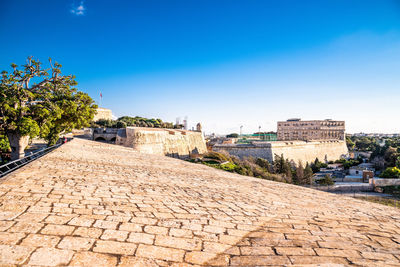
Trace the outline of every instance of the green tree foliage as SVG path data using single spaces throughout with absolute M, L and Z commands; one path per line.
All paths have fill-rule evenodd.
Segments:
M 378 146 L 377 141 L 374 137 L 353 137 L 352 140 L 355 144 L 355 149 L 359 151 L 372 151 Z
M 183 125 L 175 125 L 172 123 L 168 122 L 164 122 L 160 119 L 153 119 L 155 118 L 150 119 L 137 116 L 136 117 L 124 116 L 122 117 L 121 117 L 116 120 L 107 120 L 103 119 L 96 121 L 93 125 L 92 123 L 92 127 L 96 127 L 119 128 L 126 128 L 127 126 L 140 127 L 163 128 L 175 129 L 179 129 L 183 128 Z
M 325 175 L 324 178 L 321 179 L 316 182 L 320 185 L 334 185 L 334 181 L 333 180 L 329 175 Z
M 273 168 L 275 173 L 279 173 L 281 174 L 285 173 L 285 160 L 283 156 L 283 154 L 280 156 L 276 154 L 275 155 L 273 164 Z
M 107 119 L 101 119 L 97 121 L 91 126 L 96 127 L 113 128 L 120 128 L 118 127 L 117 126 L 117 122 L 119 121 Z M 124 123 L 122 120 L 121 123 Z M 122 126 L 121 128 L 123 128 Z
M 203 156 L 203 158 L 208 159 L 210 159 L 218 162 L 221 163 L 228 161 L 232 161 L 229 157 L 229 156 L 222 153 L 214 152 L 215 151 L 211 151 L 209 152 Z
M 283 174 L 285 178 L 287 183 L 291 183 L 293 182 L 292 177 L 293 179 L 293 171 L 290 163 L 288 159 L 287 159 L 285 160 L 284 161 L 283 170 Z
M 305 168 L 304 171 L 304 184 L 312 184 L 312 181 L 313 173 L 312 169 L 308 163 L 307 163 Z
M 362 158 L 359 158 L 355 159 L 350 159 L 348 160 L 344 159 L 336 160 L 335 163 L 338 163 L 343 165 L 343 168 L 347 170 L 348 169 L 353 166 L 356 166 L 362 163 L 363 162 Z
M 301 161 L 300 160 L 295 171 L 294 182 L 297 184 L 308 184 L 308 180 L 307 182 L 305 176 L 304 170 L 305 171 Z
M 123 121 L 117 121 L 116 126 L 116 128 L 126 128 L 127 126 L 127 124 Z
M 61 133 L 85 126 L 91 121 L 95 113 L 97 107 L 91 98 L 86 94 L 78 91 L 74 88 L 77 84 L 73 75 L 62 75 L 61 70 L 61 65 L 50 60 L 50 68 L 44 69 L 41 63 L 29 57 L 26 64 L 19 69 L 17 65 L 11 64 L 12 72 L 3 71 L 1 75 L 0 88 L 0 130 L 8 137 L 12 151 L 12 158 L 14 159 L 20 156 L 25 148 L 27 137 L 31 137 L 39 136 L 46 139 L 50 144 L 54 144 Z
M 255 162 L 258 165 L 262 168 L 266 169 L 269 173 L 273 173 L 273 167 L 271 165 L 268 160 L 261 158 L 257 158 Z
M 384 154 L 384 158 L 386 163 L 386 166 L 397 166 L 400 160 L 400 153 L 399 153 L 397 148 L 389 146 L 385 152 Z
M 349 150 L 354 150 L 355 146 L 355 144 L 351 139 L 350 137 L 346 137 L 346 143 Z
M 4 135 L 0 134 L 0 164 L 4 163 L 9 160 L 8 153 L 11 152 L 11 147 L 10 147 L 8 139 L 6 135 Z
M 385 178 L 400 178 L 400 169 L 396 167 L 388 167 L 390 168 L 386 168 L 384 172 L 383 171 L 381 175 L 380 176 L 380 177 Z
M 380 144 L 376 146 L 371 155 L 370 162 L 374 163 L 376 169 L 382 170 L 388 167 L 396 167 L 400 168 L 400 137 L 392 137 L 390 138 L 386 137 L 384 138 L 375 138 L 375 142 Z
M 318 158 L 316 158 L 314 162 L 315 163 L 312 163 L 310 167 L 311 167 L 312 171 L 315 173 L 319 172 L 321 168 L 326 168 L 328 165 L 326 163 L 320 162 Z

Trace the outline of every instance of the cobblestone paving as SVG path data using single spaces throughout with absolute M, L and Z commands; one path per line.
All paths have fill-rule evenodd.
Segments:
M 4 265 L 20 265 L 49 266 L 63 265 L 76 266 L 225 266 L 335 264 L 339 265 L 382 266 L 400 266 L 400 213 L 398 209 L 350 198 L 289 185 L 241 176 L 171 158 L 140 154 L 124 147 L 76 139 L 53 152 L 6 177 L 0 181 L 0 263 Z

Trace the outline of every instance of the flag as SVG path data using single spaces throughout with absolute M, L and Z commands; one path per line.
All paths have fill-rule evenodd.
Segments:
M 100 91 L 100 98 L 102 98 L 102 93 Z

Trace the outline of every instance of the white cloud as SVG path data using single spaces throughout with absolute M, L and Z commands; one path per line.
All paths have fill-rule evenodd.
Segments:
M 84 15 L 86 10 L 85 5 L 84 7 L 84 3 L 82 0 L 79 5 L 77 5 L 73 4 L 73 6 L 71 10 L 71 13 L 74 14 L 78 16 Z

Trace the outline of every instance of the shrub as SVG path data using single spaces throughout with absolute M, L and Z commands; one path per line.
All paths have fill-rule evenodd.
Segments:
M 282 174 L 272 173 L 274 168 L 267 160 L 259 158 L 254 158 L 250 157 L 243 159 L 241 159 L 235 156 L 231 156 L 228 154 L 223 152 L 221 153 L 212 151 L 205 154 L 202 158 L 194 159 L 189 160 L 192 162 L 198 162 L 208 166 L 231 172 L 237 173 L 241 175 L 251 176 L 257 178 L 271 180 L 280 182 L 291 183 L 291 179 L 290 179 Z
M 400 195 L 400 185 L 391 185 L 389 186 L 382 186 L 381 189 L 382 187 L 382 192 L 388 194 L 396 195 Z
M 317 181 L 318 184 L 323 185 L 334 185 L 334 181 L 333 180 L 329 175 L 325 175 L 324 178 L 321 179 Z
M 261 167 L 266 169 L 268 172 L 272 172 L 272 167 L 268 160 L 260 158 L 257 158 L 255 162 L 255 163 Z
M 384 172 L 383 171 L 381 175 L 379 176 L 382 178 L 400 178 L 400 169 L 396 167 L 388 167 L 390 168 L 386 168 Z
M 232 163 L 228 162 L 229 163 L 221 164 L 220 165 L 221 169 L 226 171 L 233 172 L 234 172 L 236 167 L 238 166 Z
M 126 128 L 127 127 L 127 123 L 123 121 L 117 121 L 116 126 L 118 128 Z
M 214 159 L 221 162 L 222 164 L 222 162 L 231 161 L 227 156 L 221 153 L 216 152 L 212 151 L 210 152 L 209 152 L 203 156 L 203 158 L 210 159 Z

